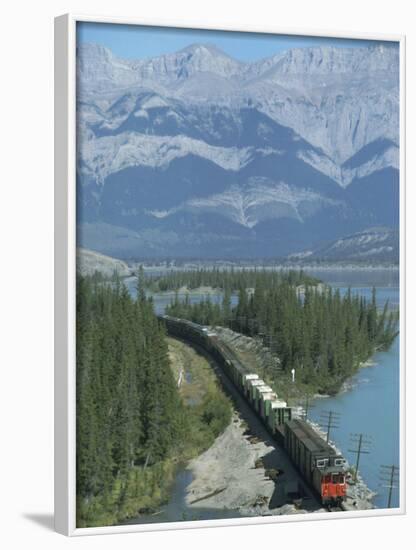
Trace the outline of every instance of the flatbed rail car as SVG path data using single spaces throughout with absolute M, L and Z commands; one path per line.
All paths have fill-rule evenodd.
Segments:
M 158 318 L 172 335 L 197 344 L 210 353 L 239 392 L 279 444 L 283 446 L 289 457 L 305 481 L 316 493 L 324 505 L 338 505 L 346 498 L 345 459 L 323 440 L 317 432 L 305 421 L 297 419 L 292 421 L 292 411 L 285 401 L 280 399 L 266 383 L 242 364 L 228 345 L 219 339 L 217 333 L 208 328 L 188 320 L 176 318 L 166 315 L 159 315 Z

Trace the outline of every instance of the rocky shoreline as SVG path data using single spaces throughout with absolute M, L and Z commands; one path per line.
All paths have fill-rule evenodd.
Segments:
M 192 481 L 187 487 L 185 500 L 188 507 L 196 512 L 203 508 L 234 510 L 240 516 L 263 516 L 300 514 L 322 512 L 328 512 L 309 493 L 299 507 L 291 502 L 287 495 L 289 489 L 304 483 L 297 472 L 290 463 L 283 450 L 271 446 L 269 441 L 264 441 L 247 433 L 246 425 L 236 411 L 231 423 L 210 448 L 188 464 L 187 468 L 192 474 Z M 356 483 L 348 482 L 347 499 L 343 506 L 344 511 L 365 510 L 374 508 L 372 500 L 376 494 L 369 489 L 359 474 Z M 311 423 L 317 432 L 324 435 L 319 426 Z

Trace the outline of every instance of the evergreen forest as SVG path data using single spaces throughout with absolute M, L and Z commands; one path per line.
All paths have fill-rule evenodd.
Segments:
M 349 290 L 343 297 L 339 290 L 320 284 L 302 272 L 255 270 L 222 273 L 216 270 L 189 274 L 189 281 L 186 280 L 186 272 L 172 274 L 172 283 L 167 276 L 163 280 L 165 286 L 176 287 L 178 278 L 181 285 L 209 285 L 213 280 L 223 291 L 221 302 L 214 302 L 208 294 L 200 303 L 191 303 L 188 295 L 181 301 L 177 294 L 165 313 L 206 325 L 227 327 L 250 336 L 261 338 L 277 357 L 282 368 L 275 376 L 288 375 L 294 368 L 299 382 L 310 386 L 311 391 L 326 393 L 335 393 L 346 379 L 355 373 L 361 363 L 366 361 L 377 350 L 388 349 L 398 333 L 398 311 L 390 311 L 387 302 L 380 312 L 377 307 L 376 289 L 373 288 L 371 300 L 367 300 Z M 237 294 L 236 305 L 232 306 L 232 294 Z
M 77 281 L 77 305 L 76 336 L 77 340 L 76 373 L 76 463 L 77 527 L 84 527 L 113 524 L 140 513 L 148 513 L 157 508 L 167 497 L 177 463 L 201 452 L 224 430 L 231 418 L 231 404 L 219 388 L 212 387 L 198 406 L 189 407 L 181 400 L 169 361 L 166 336 L 153 311 L 153 303 L 139 290 L 137 300 L 132 299 L 126 287 L 119 282 L 103 283 L 99 277 L 79 277 Z
M 145 295 L 150 290 L 175 290 L 175 296 L 165 313 L 206 325 L 226 327 L 262 341 L 276 357 L 280 369 L 269 371 L 266 376 L 277 384 L 289 380 L 291 370 L 295 368 L 297 380 L 305 392 L 333 393 L 377 350 L 388 349 L 398 334 L 398 311 L 390 311 L 388 302 L 378 309 L 375 288 L 369 300 L 348 290 L 344 295 L 300 271 L 198 269 L 194 271 L 174 271 L 159 277 L 145 278 L 142 269 L 138 273 L 137 297 L 133 299 L 128 289 L 116 278 L 106 282 L 100 276 L 77 277 L 76 329 L 77 346 L 76 365 L 76 463 L 77 527 L 84 527 L 115 524 L 136 516 L 155 512 L 167 498 L 178 465 L 208 448 L 230 422 L 232 409 L 230 402 L 216 382 L 199 384 L 206 389 L 202 399 L 188 402 L 181 398 L 168 352 L 167 334 L 155 315 L 152 298 Z M 214 298 L 209 294 L 192 304 L 189 294 L 180 300 L 178 290 L 184 287 L 197 290 L 206 286 L 221 292 Z

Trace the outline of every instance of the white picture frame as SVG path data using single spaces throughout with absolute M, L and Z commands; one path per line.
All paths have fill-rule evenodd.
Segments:
M 405 253 L 405 37 L 401 35 L 384 35 L 368 33 L 332 33 L 300 29 L 275 28 L 269 25 L 259 28 L 255 27 L 207 26 L 201 21 L 185 25 L 179 21 L 173 21 L 107 17 L 66 14 L 55 19 L 55 410 L 55 530 L 63 535 L 74 536 L 208 527 L 286 522 L 312 521 L 354 517 L 366 517 L 404 514 L 406 494 L 405 449 Z M 270 33 L 276 34 L 376 40 L 399 42 L 400 46 L 400 307 L 400 494 L 400 507 L 388 510 L 376 510 L 309 514 L 305 516 L 282 516 L 176 522 L 170 523 L 81 528 L 76 528 L 75 513 L 75 365 L 76 231 L 76 32 L 76 22 L 108 23 L 197 29 Z

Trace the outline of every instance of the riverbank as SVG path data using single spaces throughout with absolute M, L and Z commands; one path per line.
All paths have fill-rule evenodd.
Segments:
M 244 434 L 246 428 L 238 414 L 234 412 L 232 422 L 207 451 L 192 461 L 188 467 L 192 473 L 193 480 L 188 489 L 186 500 L 188 506 L 195 508 L 201 507 L 237 509 L 250 509 L 259 504 L 262 510 L 266 507 L 274 491 L 274 482 L 269 478 L 265 478 L 265 469 L 261 467 L 255 469 L 255 465 L 269 450 L 264 442 L 255 440 L 251 442 Z
M 201 508 L 236 510 L 240 516 L 257 516 L 306 513 L 308 511 L 286 502 L 286 490 L 297 483 L 297 474 L 282 470 L 284 457 L 269 443 L 254 436 L 247 430 L 247 426 L 238 413 L 234 412 L 232 422 L 208 450 L 190 462 L 187 468 L 191 471 L 193 480 L 187 488 L 186 501 L 188 508 L 197 511 Z M 278 492 L 278 499 L 272 497 Z M 278 479 L 285 477 L 284 481 Z M 281 504 L 274 507 L 273 504 Z
M 354 385 L 354 378 L 361 369 L 374 366 L 374 355 L 381 350 L 376 347 L 370 356 L 364 361 L 360 362 L 346 378 L 334 382 L 330 392 L 323 392 L 320 388 L 320 384 L 300 382 L 298 376 L 293 383 L 291 376 L 283 372 L 280 360 L 261 340 L 258 336 L 251 337 L 222 326 L 211 327 L 227 345 L 231 348 L 242 363 L 250 366 L 251 370 L 262 378 L 269 385 L 273 388 L 277 395 L 293 407 L 305 406 L 305 402 L 315 399 L 334 397 L 352 389 Z
M 301 504 L 296 506 L 291 502 L 290 492 L 300 487 L 305 490 L 303 481 L 292 467 L 283 451 L 267 442 L 247 434 L 247 427 L 236 411 L 233 416 L 233 421 L 206 452 L 189 462 L 187 469 L 191 472 L 192 481 L 187 487 L 185 500 L 188 508 L 197 514 L 199 509 L 235 510 L 238 516 L 261 516 L 302 514 L 328 511 L 308 495 Z M 372 501 L 375 495 L 367 486 L 359 474 L 356 482 L 348 481 L 347 490 L 347 498 L 342 507 L 347 511 L 367 510 L 374 508 Z M 324 435 L 317 424 L 312 424 L 316 431 Z
M 270 442 L 268 434 L 264 440 L 249 435 L 246 423 L 242 421 L 238 413 L 234 412 L 232 423 L 207 451 L 192 461 L 187 468 L 192 472 L 193 482 L 189 485 L 186 499 L 187 505 L 191 508 L 205 507 L 231 509 L 237 510 L 241 515 L 269 515 L 299 513 L 306 512 L 287 503 L 287 487 L 301 482 L 296 472 L 271 478 L 269 472 L 284 471 L 288 466 L 283 452 L 277 448 L 274 441 Z M 234 350 L 242 360 L 250 360 L 251 365 L 257 361 L 265 359 L 263 346 L 251 338 L 233 332 L 228 329 L 221 329 L 219 334 Z M 350 476 L 348 481 L 347 498 L 344 508 L 348 510 L 365 510 L 374 508 L 372 501 L 376 494 L 370 490 L 359 474 L 355 483 Z M 294 398 L 292 403 L 295 416 L 302 417 L 304 413 L 303 407 L 299 404 L 295 407 Z M 313 428 L 325 439 L 326 435 L 317 423 L 312 423 Z M 363 368 L 373 366 L 375 361 L 369 360 L 362 364 Z M 280 493 L 279 506 L 276 501 L 275 493 Z M 346 386 L 342 391 L 349 391 Z M 352 474 L 353 468 L 348 466 Z M 335 444 L 331 441 L 332 446 L 336 448 Z M 342 450 L 336 449 L 342 455 Z
M 376 493 L 369 488 L 360 474 L 358 473 L 355 480 L 353 480 L 354 468 L 347 462 L 347 469 L 349 473 L 349 476 L 347 480 L 347 498 L 342 507 L 347 511 L 362 510 L 374 509 L 373 500 L 377 493 Z M 317 423 L 309 420 L 309 422 L 316 432 L 324 439 L 326 438 L 326 433 Z M 335 442 L 330 440 L 329 443 L 337 452 L 345 457 L 345 454 L 336 446 Z
M 309 417 L 317 423 L 321 422 L 322 411 L 333 410 L 341 414 L 340 429 L 333 430 L 332 437 L 351 464 L 355 464 L 356 455 L 349 452 L 351 445 L 351 433 L 362 432 L 372 437 L 372 442 L 369 455 L 362 455 L 359 468 L 366 483 L 373 490 L 377 490 L 378 494 L 372 500 L 373 507 L 385 509 L 387 501 L 387 490 L 379 488 L 379 465 L 384 464 L 400 464 L 399 443 L 399 373 L 400 369 L 399 356 L 400 341 L 398 337 L 390 350 L 377 353 L 361 366 L 356 373 L 345 382 L 341 391 L 337 395 L 309 394 Z M 377 286 L 377 305 L 380 310 L 387 299 L 393 309 L 399 308 L 400 298 L 397 274 L 391 276 L 387 272 L 363 274 L 358 277 L 355 272 L 341 270 L 334 272 L 329 271 L 319 275 L 325 282 L 339 288 L 343 296 L 352 285 L 354 292 L 370 301 L 373 284 Z M 240 348 L 247 360 L 254 360 L 254 356 L 262 355 L 266 361 L 258 364 L 260 368 L 259 373 L 263 378 L 265 362 L 268 366 L 268 354 L 261 351 L 257 354 L 247 349 L 244 341 L 247 337 L 241 336 L 233 343 Z M 290 406 L 305 406 L 306 398 L 304 391 L 297 392 L 293 391 L 290 395 Z M 399 506 L 399 491 L 395 490 L 393 494 L 392 506 Z M 164 302 L 156 302 L 160 312 L 164 312 Z M 260 340 L 254 339 L 251 345 L 260 344 Z M 282 384 L 281 391 L 285 389 Z
M 184 432 L 178 439 L 172 453 L 166 461 L 141 469 L 136 469 L 132 475 L 140 476 L 147 476 L 154 468 L 159 475 L 155 479 L 151 478 L 147 484 L 143 483 L 143 487 L 148 489 L 145 499 L 137 499 L 134 494 L 129 495 L 128 505 L 122 511 L 118 511 L 116 518 L 112 518 L 108 523 L 115 523 L 116 519 L 123 523 L 147 523 L 153 518 L 157 518 L 164 508 L 170 501 L 177 476 L 183 469 L 183 465 L 202 453 L 213 444 L 216 439 L 230 423 L 232 411 L 231 403 L 222 390 L 215 373 L 211 367 L 209 361 L 193 348 L 178 340 L 171 338 L 167 338 L 170 365 L 182 403 L 182 419 Z M 174 520 L 182 520 L 181 516 Z
M 187 507 L 195 513 L 199 510 L 235 511 L 238 516 L 262 516 L 305 513 L 309 512 L 325 511 L 314 494 L 297 471 L 283 449 L 267 430 L 260 418 L 256 415 L 248 403 L 222 371 L 214 366 L 216 373 L 224 388 L 233 401 L 234 410 L 232 422 L 216 440 L 209 449 L 189 463 L 187 470 L 191 473 L 192 481 L 187 487 L 185 499 Z M 303 495 L 302 501 L 295 507 L 293 499 L 294 492 Z
M 205 513 L 207 509 L 221 512 L 235 511 L 236 516 L 254 516 L 305 513 L 322 510 L 320 505 L 307 487 L 283 451 L 267 431 L 262 423 L 226 376 L 222 372 L 209 358 L 199 354 L 192 348 L 177 340 L 169 338 L 169 353 L 175 378 L 180 384 L 179 390 L 182 397 L 188 404 L 190 414 L 203 400 L 203 394 L 207 385 L 220 383 L 233 402 L 233 412 L 231 420 L 210 445 L 189 461 L 185 471 L 189 473 L 191 480 L 185 489 L 185 505 L 189 514 L 198 516 Z M 287 493 L 299 491 L 304 493 L 305 497 L 301 507 L 294 506 Z M 190 440 L 195 436 L 190 433 Z
M 232 422 L 204 453 L 192 460 L 183 472 L 187 476 L 187 482 L 183 488 L 186 514 L 197 519 L 208 519 L 210 511 L 219 514 L 210 517 L 231 517 L 287 514 L 324 511 L 319 504 L 307 498 L 299 511 L 290 502 L 287 494 L 290 484 L 303 483 L 292 466 L 283 463 L 283 453 L 274 442 L 250 427 L 250 434 L 245 433 L 244 423 L 239 427 L 240 422 L 247 422 L 247 415 L 243 414 L 242 418 L 234 417 Z M 279 362 L 272 363 L 270 350 L 261 343 L 260 339 L 245 336 L 227 329 L 214 328 L 234 350 L 242 361 L 257 370 L 261 378 L 266 378 L 267 374 L 274 375 L 279 368 Z M 343 509 L 350 511 L 364 510 L 374 508 L 373 500 L 375 493 L 370 490 L 359 475 L 357 484 L 348 484 L 348 497 Z M 290 379 L 281 372 L 279 378 L 281 382 L 277 393 L 288 398 L 290 406 L 305 405 L 306 387 L 291 383 Z M 349 438 L 351 432 L 361 430 L 361 420 L 351 422 L 351 411 L 342 420 L 341 426 L 346 428 Z M 355 456 L 348 456 L 349 442 L 343 440 L 339 446 L 351 465 L 355 463 Z M 360 365 L 358 371 L 373 370 L 375 360 L 372 358 Z M 278 475 L 276 479 L 271 479 L 269 472 L 274 469 L 283 471 L 283 475 Z M 348 382 L 354 383 L 353 379 L 349 379 L 343 388 L 342 394 L 349 394 Z M 357 411 L 366 408 L 366 400 L 360 402 Z M 363 456 L 360 465 L 360 469 L 365 466 L 367 456 Z M 236 404 L 236 410 L 242 410 L 241 404 Z M 329 401 L 333 400 L 335 396 L 328 396 Z M 339 430 L 335 430 L 334 435 L 338 435 Z M 313 401 L 313 394 L 308 398 Z M 324 403 L 328 400 L 318 399 Z M 367 480 L 367 473 L 363 476 Z
M 220 380 L 235 404 L 231 421 L 218 437 L 214 439 L 208 449 L 187 461 L 187 466 L 181 466 L 176 475 L 176 480 L 172 486 L 174 491 L 170 496 L 168 504 L 151 516 L 144 516 L 128 521 L 139 523 L 153 521 L 166 515 L 169 521 L 176 521 L 187 518 L 200 519 L 209 519 L 221 517 L 252 517 L 326 512 L 311 492 L 282 449 L 266 430 L 264 426 L 232 384 L 212 362 L 185 344 L 169 338 L 169 348 L 171 361 L 182 398 L 189 403 L 201 403 L 205 383 Z M 348 498 L 344 506 L 345 510 L 363 510 L 373 508 L 371 501 L 373 495 L 359 476 L 358 483 L 348 485 Z M 293 503 L 292 492 L 298 492 L 304 495 L 300 505 Z M 324 436 L 320 427 L 314 423 L 315 430 Z

